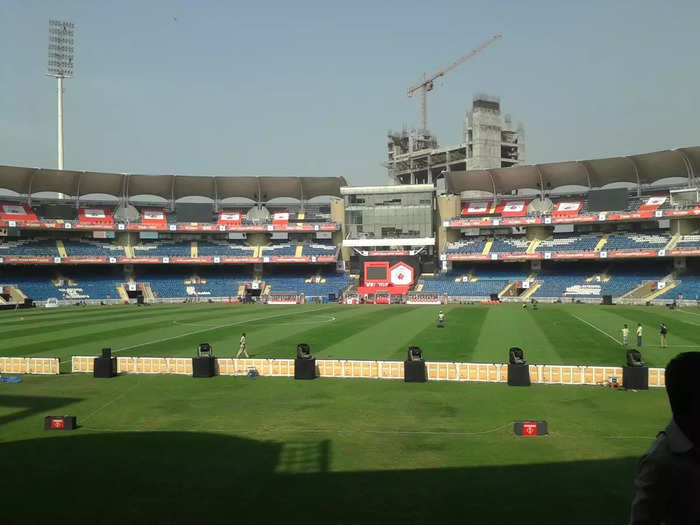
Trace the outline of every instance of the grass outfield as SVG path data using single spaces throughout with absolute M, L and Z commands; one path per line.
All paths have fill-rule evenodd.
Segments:
M 663 390 L 632 392 L 595 387 L 543 386 L 512 388 L 502 384 L 429 383 L 408 385 L 398 381 L 325 379 L 308 382 L 282 378 L 219 377 L 199 380 L 180 376 L 123 376 L 110 380 L 95 380 L 90 375 L 66 374 L 49 377 L 25 376 L 21 385 L 0 384 L 0 517 L 3 523 L 37 523 L 41 520 L 104 523 L 219 523 L 236 521 L 358 523 L 434 523 L 438 522 L 619 524 L 626 522 L 636 461 L 671 416 Z M 616 340 L 623 322 L 645 324 L 644 359 L 659 367 L 678 352 L 693 349 L 700 342 L 698 310 L 674 311 L 659 308 L 545 304 L 536 312 L 513 306 L 447 306 L 447 328 L 434 327 L 438 307 L 309 305 L 298 307 L 206 305 L 115 307 L 4 312 L 0 317 L 4 346 L 1 355 L 57 355 L 67 362 L 71 355 L 96 354 L 105 344 L 125 355 L 192 355 L 197 343 L 209 340 L 219 357 L 233 354 L 241 330 L 248 334 L 250 351 L 257 357 L 291 357 L 297 342 L 307 341 L 316 356 L 365 359 L 403 359 L 408 344 L 420 344 L 429 360 L 503 361 L 509 345 L 522 345 L 530 362 L 621 365 L 624 354 Z M 513 419 L 546 418 L 552 434 L 538 439 L 512 436 Z M 43 432 L 43 415 L 75 414 L 81 427 L 72 433 Z M 658 349 L 656 324 L 663 320 L 668 325 L 670 350 Z
M 122 356 L 192 356 L 199 342 L 211 342 L 218 357 L 229 357 L 236 353 L 241 332 L 247 332 L 249 352 L 256 357 L 293 357 L 297 342 L 308 342 L 318 358 L 404 360 L 408 346 L 414 343 L 422 347 L 428 360 L 480 362 L 503 362 L 507 357 L 507 349 L 515 345 L 523 347 L 530 363 L 564 364 L 619 365 L 624 364 L 624 352 L 620 344 L 620 330 L 625 322 L 630 326 L 633 344 L 635 323 L 642 322 L 645 331 L 643 357 L 650 366 L 665 366 L 672 354 L 700 347 L 700 309 L 671 310 L 658 307 L 603 307 L 595 305 L 542 305 L 538 311 L 524 310 L 517 304 L 488 307 L 455 305 L 446 306 L 447 328 L 436 329 L 435 321 L 439 307 L 424 306 L 342 305 L 264 306 L 213 304 L 185 305 L 180 304 L 145 307 L 121 306 L 0 312 L 0 326 L 3 336 L 3 356 L 58 356 L 68 372 L 71 355 L 96 355 L 106 345 Z M 664 321 L 669 329 L 669 349 L 659 349 L 658 325 Z

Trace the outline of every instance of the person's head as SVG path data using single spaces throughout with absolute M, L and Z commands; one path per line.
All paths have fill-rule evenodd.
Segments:
M 246 333 L 242 333 L 242 336 L 245 337 L 246 335 Z
M 665 373 L 666 388 L 674 419 L 686 432 L 690 432 L 696 441 L 700 440 L 700 382 L 698 378 L 700 374 L 700 352 L 686 352 L 678 355 L 668 363 Z
M 628 325 L 626 324 L 624 324 L 624 328 L 628 328 Z
M 638 327 L 641 327 L 641 323 L 638 323 Z

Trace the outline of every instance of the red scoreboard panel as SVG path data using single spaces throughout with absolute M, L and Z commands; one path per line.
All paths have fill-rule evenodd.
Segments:
M 364 283 L 371 283 L 382 284 L 387 283 L 389 276 L 389 261 L 366 261 L 364 264 Z

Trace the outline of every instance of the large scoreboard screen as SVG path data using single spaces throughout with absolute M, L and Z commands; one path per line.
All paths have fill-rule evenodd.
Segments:
M 387 270 L 388 270 L 386 266 L 367 266 L 365 276 L 366 280 L 373 281 L 383 281 L 387 279 Z

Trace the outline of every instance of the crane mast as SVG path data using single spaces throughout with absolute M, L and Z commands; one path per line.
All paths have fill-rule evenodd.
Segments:
M 496 34 L 465 55 L 456 60 L 448 66 L 429 77 L 424 74 L 422 81 L 408 89 L 408 96 L 411 98 L 416 91 L 421 91 L 421 101 L 422 123 L 423 130 L 427 130 L 427 95 L 434 87 L 433 82 L 459 66 L 483 50 L 497 40 L 503 37 L 501 34 Z

